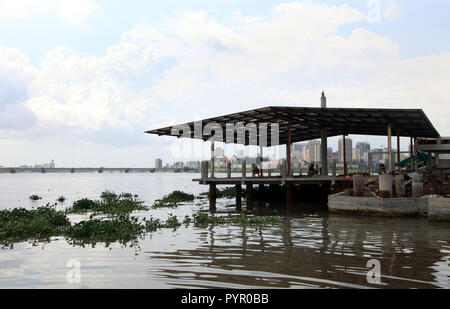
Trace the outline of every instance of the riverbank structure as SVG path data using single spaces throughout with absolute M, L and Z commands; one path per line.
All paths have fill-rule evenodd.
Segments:
M 400 156 L 400 137 L 409 137 L 411 142 L 410 152 L 412 159 L 417 148 L 417 138 L 440 138 L 439 134 L 422 109 L 343 108 L 327 108 L 325 94 L 322 92 L 321 107 L 270 106 L 201 120 L 147 131 L 145 133 L 161 136 L 173 136 L 179 138 L 199 139 L 211 142 L 211 162 L 206 161 L 202 163 L 201 178 L 193 180 L 210 187 L 210 198 L 215 199 L 216 185 L 236 185 L 237 201 L 243 184 L 247 187 L 247 202 L 252 199 L 253 185 L 284 185 L 286 189 L 286 194 L 289 201 L 292 185 L 313 184 L 334 186 L 339 183 L 346 187 L 345 183 L 353 181 L 348 175 L 347 164 L 344 159 L 344 172 L 342 176 L 336 175 L 336 161 L 329 163 L 327 156 L 328 138 L 336 136 L 343 136 L 344 144 L 347 135 L 362 135 L 387 136 L 388 152 L 388 165 L 385 172 L 392 174 L 398 166 L 394 166 L 395 159 L 392 144 L 392 137 L 397 136 L 397 155 Z M 242 175 L 238 177 L 231 177 L 231 168 L 229 164 L 226 178 L 217 178 L 214 172 L 214 145 L 217 141 L 232 144 L 260 146 L 260 154 L 262 158 L 263 148 L 284 145 L 286 149 L 286 158 L 280 167 L 280 175 L 274 177 L 270 170 L 265 171 L 260 167 L 255 175 L 255 166 L 251 167 L 249 176 L 244 162 L 242 168 Z M 291 165 L 291 147 L 293 143 L 306 141 L 321 139 L 321 160 L 318 174 L 311 177 L 298 175 L 294 177 Z M 223 140 L 223 131 L 227 136 Z M 332 173 L 328 172 L 331 165 Z M 222 133 L 219 138 L 217 132 Z M 239 127 L 243 132 L 238 132 Z

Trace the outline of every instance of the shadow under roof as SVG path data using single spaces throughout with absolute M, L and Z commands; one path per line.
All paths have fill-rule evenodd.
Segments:
M 317 139 L 321 138 L 321 130 L 326 128 L 328 137 L 353 134 L 358 135 L 364 135 L 387 136 L 387 126 L 391 123 L 393 136 L 412 137 L 421 137 L 436 138 L 440 136 L 425 114 L 422 109 L 395 109 L 351 108 L 327 108 L 270 106 L 202 120 L 202 130 L 207 123 L 216 123 L 220 125 L 225 135 L 227 122 L 234 124 L 240 122 L 244 124 L 253 123 L 257 125 L 264 123 L 277 123 L 279 127 L 279 144 L 286 144 L 288 140 L 288 123 L 291 122 L 291 143 Z M 170 126 L 163 128 L 148 131 L 144 133 L 181 137 L 183 131 L 178 135 L 172 135 L 172 128 L 177 126 Z M 248 140 L 248 133 L 245 142 L 238 140 L 235 133 L 234 144 L 255 145 Z M 191 133 L 187 138 L 194 138 L 194 121 L 182 125 L 191 127 Z M 271 130 L 269 124 L 268 128 L 269 146 L 275 146 L 270 143 Z M 202 140 L 208 140 L 210 136 L 202 136 Z

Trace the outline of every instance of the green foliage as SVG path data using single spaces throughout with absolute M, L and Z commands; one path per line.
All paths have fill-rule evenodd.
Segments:
M 57 201 L 61 203 L 64 203 L 66 199 L 65 197 L 61 195 L 61 196 L 58 197 Z
M 175 229 L 182 225 L 179 221 L 177 217 L 172 215 L 173 214 L 169 214 L 169 216 L 164 226 L 166 228 L 170 228 Z
M 71 208 L 68 209 L 68 212 L 71 213 L 78 213 L 85 212 L 89 210 L 93 210 L 97 208 L 97 204 L 95 201 L 85 198 L 83 199 L 81 199 L 74 202 Z
M 56 211 L 54 207 L 47 204 L 46 206 L 35 209 L 29 210 L 21 208 L 10 210 L 4 210 L 0 211 L 0 244 L 3 246 L 9 245 L 14 242 L 25 241 L 29 239 L 42 240 L 48 240 L 50 237 L 60 235 L 61 233 L 70 223 L 65 213 L 61 211 Z
M 164 226 L 162 222 L 158 219 L 154 219 L 153 217 L 150 217 L 150 219 L 144 219 L 145 229 L 148 232 L 152 232 L 156 231 Z
M 236 216 L 232 217 L 216 216 L 198 212 L 191 217 L 186 215 L 182 221 L 170 213 L 166 221 L 162 221 L 153 217 L 140 219 L 130 216 L 132 211 L 147 209 L 136 195 L 128 193 L 117 194 L 110 191 L 105 191 L 101 195 L 99 200 L 82 199 L 74 202 L 71 208 L 66 211 L 56 211 L 55 204 L 29 210 L 21 208 L 10 210 L 0 210 L 0 246 L 11 246 L 15 242 L 30 240 L 39 241 L 47 241 L 54 236 L 64 236 L 71 244 L 83 246 L 87 244 L 95 245 L 98 241 L 108 245 L 113 242 L 118 242 L 124 244 L 130 243 L 134 244 L 147 233 L 152 232 L 165 228 L 176 229 L 184 224 L 188 226 L 192 223 L 197 227 L 205 227 L 211 224 L 219 225 L 230 224 L 240 224 L 253 225 L 274 224 L 278 222 L 278 217 Z M 162 204 L 176 206 L 180 203 L 193 201 L 195 196 L 179 191 L 175 191 L 158 201 Z M 88 211 L 92 212 L 89 219 L 72 225 L 67 217 L 67 213 L 84 213 Z M 227 188 L 221 191 L 221 196 L 233 195 L 233 188 Z M 95 219 L 96 213 L 108 214 L 108 218 Z M 57 200 L 61 202 L 66 199 L 62 196 Z
M 137 210 L 147 210 L 148 208 L 142 205 L 144 202 L 139 200 L 138 196 L 130 193 L 123 193 L 119 195 L 111 191 L 103 191 L 100 197 L 101 199 L 96 201 L 88 199 L 82 199 L 77 201 L 73 203 L 72 207 L 68 209 L 68 213 L 83 213 L 89 211 L 94 212 L 98 212 L 106 214 L 119 214 L 130 213 Z
M 199 227 L 204 227 L 210 224 L 220 225 L 227 224 L 233 224 L 256 225 L 261 225 L 274 224 L 278 223 L 279 219 L 277 217 L 271 216 L 258 217 L 254 216 L 246 216 L 244 215 L 227 218 L 223 217 L 219 217 L 199 212 L 193 215 L 194 226 Z
M 236 187 L 234 186 L 230 187 L 226 187 L 222 189 L 218 188 L 216 190 L 216 198 L 234 198 L 236 195 Z M 210 196 L 209 192 L 202 192 L 204 193 L 200 193 L 199 199 L 200 198 L 210 197 Z M 242 190 L 242 195 L 245 195 L 245 190 L 246 189 Z
M 35 201 L 42 200 L 42 197 L 39 196 L 34 194 L 34 195 L 29 196 L 29 199 Z
M 184 224 L 188 226 L 192 221 L 192 219 L 187 215 L 186 215 L 183 221 L 183 225 Z
M 156 200 L 153 205 L 152 208 L 172 208 L 177 207 L 181 203 L 194 201 L 195 197 L 194 195 L 190 194 L 180 191 L 177 190 L 165 196 L 161 199 Z
M 94 245 L 98 242 L 105 242 L 107 246 L 112 242 L 118 242 L 125 244 L 128 242 L 137 240 L 139 236 L 142 236 L 145 232 L 145 226 L 140 223 L 137 218 L 127 216 L 123 214 L 110 219 L 94 219 L 80 222 L 67 228 L 64 234 L 68 239 L 70 243 L 74 244 L 83 245 L 87 243 Z

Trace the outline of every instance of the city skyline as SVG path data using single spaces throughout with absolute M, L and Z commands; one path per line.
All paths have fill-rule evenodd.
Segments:
M 321 144 L 320 140 L 311 140 L 311 141 L 292 143 L 292 152 L 293 160 L 300 159 L 305 162 L 320 163 L 320 158 Z M 382 151 L 386 152 L 387 148 L 383 146 L 371 149 L 371 144 L 368 142 L 358 142 L 347 153 L 347 163 L 358 162 L 356 161 L 368 162 L 368 151 L 372 150 L 377 152 Z M 182 168 L 185 166 L 195 169 L 199 169 L 201 161 L 211 159 L 206 157 L 201 159 L 193 159 L 165 161 L 164 158 L 156 158 L 152 166 L 140 166 L 143 167 L 152 167 L 159 169 L 170 167 L 173 168 Z M 253 158 L 255 159 L 259 157 L 259 147 L 248 147 L 254 150 L 252 154 L 241 149 L 231 153 L 226 153 L 225 147 L 218 146 L 215 150 L 215 159 L 229 159 L 230 157 L 241 158 Z M 53 159 L 48 163 L 37 163 L 13 165 L 8 166 L 0 163 L 0 167 L 42 168 L 55 168 L 55 160 Z M 342 138 L 338 137 L 338 146 L 336 149 L 332 147 L 328 147 L 328 157 L 331 161 L 335 155 L 338 163 L 342 163 L 342 157 L 339 143 Z M 274 152 L 270 155 L 264 154 L 264 158 L 275 161 L 281 160 L 285 158 L 285 154 L 278 152 Z M 97 166 L 69 165 L 61 167 L 120 167 L 118 166 L 108 166 L 101 164 Z M 354 159 L 355 150 L 360 150 L 359 146 L 364 147 L 363 155 L 359 158 Z M 373 161 L 382 161 L 386 160 L 386 154 L 381 154 L 378 160 L 378 153 Z M 346 136 L 346 141 L 348 145 L 353 145 L 352 139 Z M 122 165 L 129 167 L 139 167 L 135 166 Z M 398 150 L 393 147 L 395 153 Z M 406 151 L 404 148 L 400 151 Z

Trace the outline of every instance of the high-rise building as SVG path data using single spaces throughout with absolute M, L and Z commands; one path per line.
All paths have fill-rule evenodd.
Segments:
M 374 150 L 370 150 L 372 161 L 372 162 L 370 163 L 375 164 L 379 163 L 383 161 L 383 149 L 372 149 Z
M 328 147 L 327 150 L 327 157 L 330 161 L 332 156 L 333 150 L 333 148 L 332 147 Z
M 155 160 L 155 168 L 158 169 L 162 169 L 163 163 L 162 164 L 162 159 L 158 158 Z
M 345 150 L 346 156 L 345 160 L 347 163 L 351 163 L 352 159 L 352 139 L 347 137 L 345 139 Z M 343 138 L 339 138 L 338 143 L 338 148 L 339 162 L 342 163 L 344 162 L 344 153 Z
M 293 148 L 292 157 L 298 161 L 304 161 L 304 151 L 307 147 L 307 144 L 305 143 L 295 143 L 294 145 L 293 143 Z
M 307 147 L 307 144 L 305 143 L 294 143 L 293 146 L 293 151 L 296 151 L 301 153 L 302 151 L 303 153 L 303 149 Z
M 370 148 L 370 144 L 366 142 L 357 142 L 355 148 L 359 150 L 356 161 L 368 163 L 368 155 Z
M 321 160 L 321 142 L 316 140 L 312 140 L 314 141 L 309 141 L 307 145 L 307 156 L 306 161 L 313 163 L 320 162 Z
M 353 149 L 352 150 L 352 161 L 355 162 L 359 162 L 360 160 L 360 149 L 355 148 Z
M 215 158 L 223 158 L 224 156 L 224 149 L 220 147 L 217 147 L 214 152 Z

